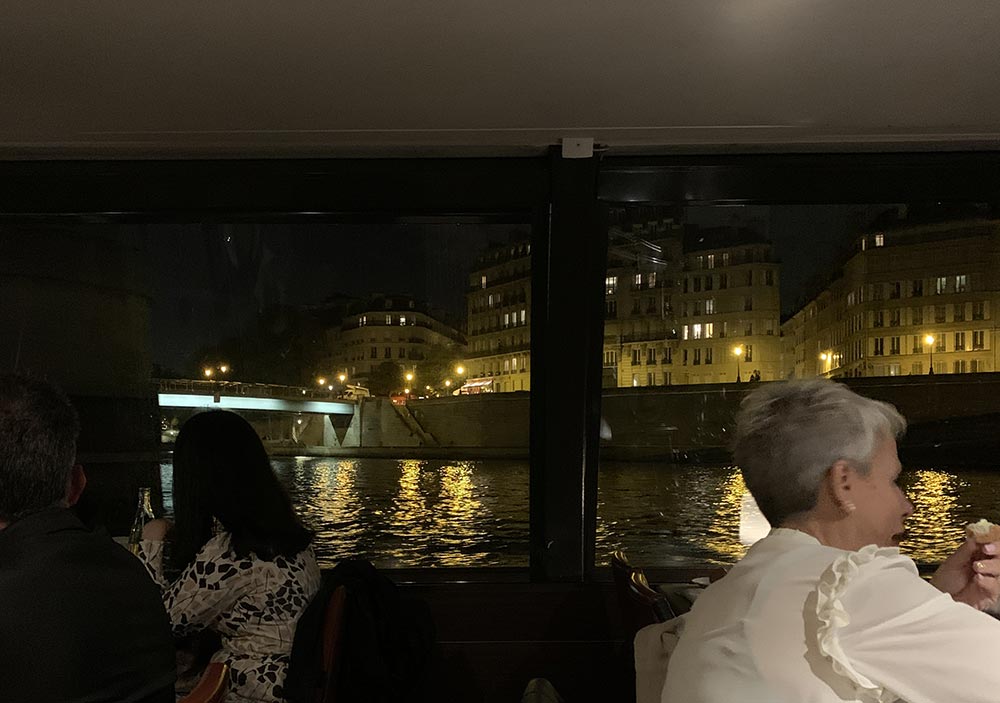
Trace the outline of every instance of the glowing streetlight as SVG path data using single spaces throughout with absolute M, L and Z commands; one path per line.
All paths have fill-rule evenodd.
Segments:
M 739 383 L 741 382 L 740 373 L 740 359 L 743 353 L 743 349 L 742 345 L 738 345 L 733 348 L 733 353 L 736 357 L 736 365 L 737 371 L 736 378 L 736 382 Z
M 413 380 L 414 376 L 415 375 L 411 372 L 406 372 L 405 377 L 406 381 L 409 382 Z
M 932 335 L 929 334 L 924 337 L 924 342 L 929 348 L 929 368 L 928 375 L 934 375 L 933 360 L 933 355 L 935 339 L 936 338 Z
M 223 364 L 219 366 L 219 370 L 222 374 L 226 374 L 229 370 L 229 366 L 227 364 Z
M 205 377 L 207 378 L 211 378 L 213 374 L 213 370 L 210 368 L 206 367 L 203 371 Z
M 824 352 L 820 354 L 820 358 L 822 361 L 826 361 L 829 359 L 829 355 Z
M 405 388 L 404 390 L 404 394 L 408 396 L 410 393 L 410 388 Z
M 321 386 L 327 385 L 327 381 L 324 377 L 320 377 L 317 379 L 317 383 L 320 387 Z
M 339 374 L 338 379 L 341 383 L 345 382 L 347 378 L 346 374 L 343 373 Z
M 463 365 L 458 365 L 455 370 L 457 375 L 462 375 L 465 373 L 465 369 Z
M 446 380 L 445 380 L 444 384 L 446 387 L 450 387 L 452 383 L 450 379 Z
M 328 391 L 332 391 L 333 387 L 332 383 L 327 386 Z

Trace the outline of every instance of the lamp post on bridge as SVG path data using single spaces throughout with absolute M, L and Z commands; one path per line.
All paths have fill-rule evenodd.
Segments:
M 924 342 L 928 345 L 929 351 L 929 368 L 928 375 L 934 375 L 933 358 L 934 345 L 936 340 L 933 335 L 928 334 L 924 338 Z
M 740 360 L 743 353 L 743 345 L 736 345 L 733 349 L 733 353 L 736 358 L 736 368 L 737 372 L 736 377 L 736 383 L 741 383 L 740 370 Z

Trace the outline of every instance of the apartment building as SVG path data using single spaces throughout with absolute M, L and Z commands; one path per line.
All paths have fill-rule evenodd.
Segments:
M 782 326 L 785 342 L 784 374 L 791 377 L 853 377 L 985 372 L 997 370 L 995 309 L 1000 302 L 1000 220 L 969 218 L 922 223 L 906 222 L 860 235 L 853 255 L 843 266 L 838 277 Z

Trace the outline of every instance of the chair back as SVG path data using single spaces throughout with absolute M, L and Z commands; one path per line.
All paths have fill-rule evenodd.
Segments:
M 343 640 L 342 636 L 347 595 L 346 587 L 342 585 L 334 589 L 328 600 L 324 616 L 321 644 L 321 656 L 322 686 L 317 692 L 316 703 L 334 703 L 337 699 L 337 683 Z
M 179 699 L 178 703 L 222 703 L 225 699 L 228 687 L 229 667 L 226 663 L 210 662 L 206 668 L 194 689 L 185 696 Z
M 666 598 L 650 586 L 643 571 L 631 565 L 623 551 L 619 550 L 612 554 L 611 563 L 619 603 L 629 639 L 633 637 L 638 630 L 645 626 L 672 618 L 674 614 Z

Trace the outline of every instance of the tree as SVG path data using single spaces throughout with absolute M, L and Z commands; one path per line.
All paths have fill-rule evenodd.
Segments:
M 367 384 L 370 391 L 373 395 L 378 395 L 385 396 L 403 389 L 405 381 L 403 377 L 404 371 L 400 364 L 390 361 L 384 361 L 372 370 L 368 378 Z

